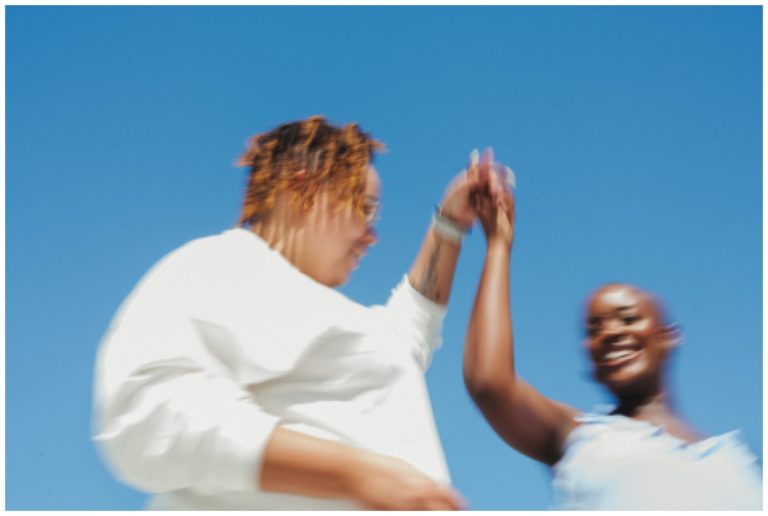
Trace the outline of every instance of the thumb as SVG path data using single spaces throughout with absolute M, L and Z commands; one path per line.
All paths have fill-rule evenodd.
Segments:
M 449 487 L 450 492 L 453 496 L 458 510 L 469 510 L 469 504 L 462 494 L 453 487 Z

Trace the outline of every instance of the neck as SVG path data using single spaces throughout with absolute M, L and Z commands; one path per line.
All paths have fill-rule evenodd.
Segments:
M 618 406 L 615 411 L 618 414 L 639 419 L 644 419 L 653 420 L 670 416 L 675 412 L 673 403 L 670 397 L 665 390 L 659 390 L 653 393 L 642 395 L 620 395 Z
M 250 230 L 261 238 L 273 249 L 277 251 L 292 264 L 301 270 L 300 256 L 302 256 L 303 240 L 301 237 L 304 230 L 284 219 L 279 219 L 270 217 L 256 221 L 251 225 Z
M 651 394 L 643 396 L 619 396 L 619 404 L 614 413 L 640 420 L 646 421 L 656 426 L 664 427 L 668 433 L 688 442 L 695 442 L 702 439 L 702 434 L 687 423 L 677 411 L 675 406 L 665 388 Z
M 666 375 L 664 370 L 657 370 L 655 373 L 620 389 L 615 389 L 614 393 L 618 399 L 616 413 L 645 420 L 645 416 L 658 417 L 675 413 L 674 404 L 667 388 Z

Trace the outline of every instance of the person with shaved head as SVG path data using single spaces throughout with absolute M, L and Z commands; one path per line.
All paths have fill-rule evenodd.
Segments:
M 736 436 L 736 431 L 712 437 L 704 436 L 680 415 L 671 401 L 669 370 L 670 356 L 682 341 L 679 329 L 669 319 L 663 304 L 656 296 L 636 286 L 622 283 L 609 283 L 595 290 L 587 300 L 585 319 L 585 345 L 595 379 L 615 397 L 615 407 L 607 413 L 585 412 L 546 397 L 515 373 L 514 341 L 510 313 L 510 256 L 514 236 L 515 204 L 510 192 L 506 197 L 495 200 L 488 195 L 478 199 L 478 213 L 487 241 L 487 254 L 466 336 L 464 360 L 464 380 L 469 393 L 497 434 L 516 450 L 551 467 L 556 508 L 571 510 L 759 510 L 762 506 L 762 481 L 757 459 Z

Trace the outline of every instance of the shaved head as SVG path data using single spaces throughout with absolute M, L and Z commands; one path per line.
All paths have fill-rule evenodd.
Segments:
M 651 292 L 631 284 L 614 282 L 605 284 L 600 287 L 590 294 L 587 303 L 587 312 L 591 311 L 591 309 L 599 299 L 610 298 L 620 299 L 628 294 L 634 294 L 641 303 L 645 304 L 649 307 L 656 318 L 657 323 L 662 326 L 670 326 L 672 323 L 665 305 L 659 297 Z
M 665 309 L 659 298 L 650 292 L 633 285 L 624 283 L 609 283 L 598 288 L 588 298 L 585 317 L 586 337 L 584 343 L 594 368 L 595 379 L 621 398 L 645 397 L 661 391 L 664 387 L 665 367 L 671 352 L 675 350 L 681 341 L 677 326 L 670 322 Z

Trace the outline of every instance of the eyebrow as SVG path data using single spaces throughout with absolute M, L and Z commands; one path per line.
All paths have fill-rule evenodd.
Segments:
M 635 305 L 627 305 L 625 306 L 620 306 L 615 309 L 615 312 L 621 313 L 622 312 L 633 311 L 639 308 Z M 597 314 L 599 315 L 594 315 L 588 318 L 587 321 L 589 323 L 595 323 L 600 321 L 604 317 L 609 314 Z

